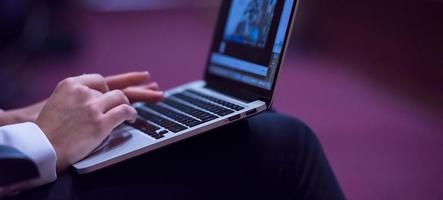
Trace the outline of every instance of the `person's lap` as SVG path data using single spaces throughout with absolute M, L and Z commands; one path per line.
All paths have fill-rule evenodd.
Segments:
M 214 130 L 122 163 L 117 165 L 94 173 L 83 175 L 77 175 L 70 173 L 59 178 L 55 183 L 23 193 L 13 198 L 22 199 L 32 197 L 32 199 L 118 199 L 179 199 L 195 198 L 200 199 L 255 198 L 263 198 L 270 197 L 280 199 L 343 199 L 342 193 L 317 140 L 309 128 L 297 120 L 273 113 L 267 112 L 243 121 Z

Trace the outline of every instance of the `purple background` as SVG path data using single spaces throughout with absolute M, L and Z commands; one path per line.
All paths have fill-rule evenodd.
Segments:
M 302 2 L 288 55 L 277 86 L 275 108 L 280 112 L 300 118 L 311 126 L 318 135 L 348 198 L 369 200 L 378 199 L 388 200 L 395 199 L 443 199 L 443 159 L 441 155 L 443 151 L 443 38 L 443 3 L 438 1 L 358 1 L 344 0 L 334 1 L 318 0 Z M 65 77 L 85 73 L 95 72 L 107 75 L 136 70 L 148 70 L 164 89 L 189 81 L 201 78 L 215 22 L 217 11 L 215 5 L 203 8 L 189 7 L 146 11 L 96 12 L 73 7 L 66 17 L 70 23 L 65 24 L 65 28 L 75 35 L 80 46 L 75 55 L 67 58 L 51 59 L 32 59 L 22 64 L 28 67 L 21 75 L 28 86 L 18 104 L 25 104 L 48 96 L 56 83 Z

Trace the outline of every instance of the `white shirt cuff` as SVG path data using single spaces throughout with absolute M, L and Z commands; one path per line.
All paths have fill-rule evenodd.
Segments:
M 30 122 L 24 123 L 5 126 L 0 128 L 0 144 L 10 146 L 15 148 L 20 151 L 27 156 L 37 165 L 40 176 L 39 178 L 30 181 L 25 184 L 25 188 L 39 186 L 53 181 L 57 179 L 56 168 L 56 159 L 57 161 L 56 153 L 53 147 L 46 136 L 39 127 L 35 124 Z

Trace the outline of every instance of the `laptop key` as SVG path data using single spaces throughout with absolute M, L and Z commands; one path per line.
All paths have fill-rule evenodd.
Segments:
M 132 127 L 145 133 L 151 137 L 156 138 L 154 139 L 159 139 L 165 136 L 162 135 L 157 133 L 155 132 L 161 128 L 148 122 L 141 119 L 137 119 L 134 123 L 125 123 L 128 125 Z
M 199 119 L 203 122 L 207 122 L 215 119 L 219 117 L 218 116 L 211 114 L 207 112 L 202 111 L 192 107 L 176 101 L 171 99 L 172 98 L 167 98 L 162 101 L 162 103 L 163 103 L 174 108 L 192 116 Z
M 210 96 L 194 90 L 190 89 L 189 89 L 185 91 L 193 94 L 204 98 L 213 102 L 224 106 L 237 111 L 244 109 L 244 107 L 237 105 L 233 103 L 228 102 L 218 98 Z
M 200 124 L 204 122 L 202 122 L 192 118 L 185 115 L 177 112 L 165 107 L 155 104 L 145 104 L 144 106 L 162 114 L 183 124 L 187 126 L 192 127 Z
M 189 103 L 196 106 L 209 111 L 216 114 L 220 116 L 224 116 L 234 112 L 235 111 L 230 110 L 214 104 L 209 103 L 205 101 L 180 93 L 176 93 L 178 94 L 171 95 L 173 96 Z
M 156 139 L 159 139 L 164 137 L 164 135 L 157 133 L 150 135 L 152 137 Z
M 169 132 L 167 130 L 163 130 L 158 133 L 161 135 L 163 135 Z
M 144 110 L 140 108 L 136 108 L 136 109 L 138 113 L 142 118 L 150 121 L 160 126 L 161 126 L 170 131 L 176 133 L 181 131 L 187 129 L 187 127 L 181 125 L 162 117 Z

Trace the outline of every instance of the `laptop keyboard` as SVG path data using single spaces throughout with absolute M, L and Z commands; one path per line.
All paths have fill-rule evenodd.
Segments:
M 184 126 L 165 118 L 160 116 L 144 110 L 145 109 L 137 108 L 137 111 L 140 116 L 144 119 L 148 120 L 165 128 L 166 129 L 175 133 L 186 129 L 188 128 Z
M 193 90 L 189 89 L 185 91 L 196 95 L 204 98 L 210 101 L 224 106 L 234 110 L 236 111 L 240 111 L 240 110 L 244 109 L 244 107 L 231 103 L 215 97 L 204 94 L 200 92 Z
M 159 103 L 155 104 L 146 103 L 142 106 L 137 108 L 136 109 L 140 118 L 136 120 L 136 122 L 129 125 L 145 133 L 155 139 L 163 138 L 165 134 L 170 132 L 175 133 L 179 132 L 198 125 L 207 122 L 243 109 L 243 107 L 193 90 L 186 90 L 186 91 L 169 96 Z
M 212 120 L 218 118 L 217 116 L 201 110 L 195 108 L 179 102 L 172 100 L 169 98 L 166 99 L 161 102 L 176 109 L 181 111 L 198 119 L 202 121 L 203 122 L 211 121 Z
M 180 123 L 190 127 L 193 127 L 202 123 L 204 123 L 203 122 L 187 116 L 183 114 L 177 112 L 165 107 L 155 104 L 145 104 L 145 107 L 149 108 L 166 116 L 170 118 L 175 120 Z
M 139 130 L 156 139 L 160 139 L 160 138 L 164 137 L 162 134 L 155 132 L 161 128 L 157 126 L 150 123 L 146 121 L 141 119 L 137 119 L 134 123 L 126 123 L 129 125 Z
M 224 116 L 233 113 L 234 111 L 205 101 L 191 96 L 186 95 L 183 93 L 173 94 L 172 96 L 187 102 L 189 103 L 205 110 L 207 110 L 220 116 Z

